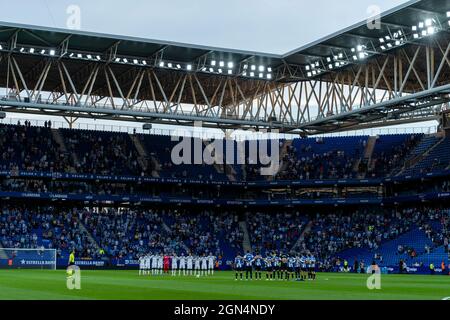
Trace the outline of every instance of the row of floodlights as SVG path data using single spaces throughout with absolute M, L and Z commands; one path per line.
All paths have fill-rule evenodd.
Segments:
M 242 76 L 254 77 L 272 79 L 272 68 L 259 65 L 260 66 L 244 64 L 243 69 Z M 222 74 L 233 75 L 234 63 L 230 61 L 231 62 L 218 61 L 212 60 L 210 64 L 212 67 L 203 67 L 200 71 Z M 44 49 L 26 48 L 22 47 L 19 51 L 22 53 L 38 54 L 39 53 L 43 55 L 56 56 L 56 49 Z M 193 65 L 191 64 L 182 65 L 178 63 L 160 61 L 158 65 L 162 68 L 184 69 L 188 71 L 193 71 Z M 147 66 L 148 64 L 146 60 L 132 59 L 116 57 L 113 62 L 119 63 L 139 65 Z M 84 59 L 100 61 L 102 60 L 101 56 L 88 54 L 76 53 L 72 52 L 67 55 L 71 58 L 78 59 Z M 3 46 L 0 44 L 0 50 L 3 50 Z
M 439 26 L 436 20 L 437 19 L 431 19 L 431 18 L 424 21 L 419 22 L 419 24 L 412 27 L 413 34 L 413 38 L 416 39 L 420 39 L 424 37 L 430 36 L 434 34 L 439 30 Z M 450 18 L 450 12 L 447 12 L 447 17 Z
M 385 51 L 402 45 L 406 42 L 406 38 L 402 30 L 398 30 L 398 31 L 384 37 L 380 38 L 379 37 L 380 46 L 381 50 Z
M 261 65 L 260 66 L 244 64 L 242 68 L 242 76 L 247 77 L 272 79 L 272 68 Z M 215 73 L 220 74 L 226 74 L 230 75 L 234 74 L 234 63 L 229 61 L 226 65 L 224 61 L 218 61 L 212 60 L 209 66 L 203 66 L 200 70 L 203 72 Z M 164 67 L 168 68 L 183 69 L 182 65 L 169 62 L 159 61 L 159 67 L 164 68 Z M 183 67 L 188 71 L 192 71 L 194 67 L 190 64 L 188 64 Z
M 305 68 L 308 77 L 316 76 L 326 71 L 326 69 L 330 70 L 334 68 L 338 68 L 346 65 L 349 63 L 343 53 L 342 53 L 337 56 L 326 58 L 327 65 L 320 62 L 316 62 L 308 65 Z M 435 18 L 431 18 L 421 21 L 416 25 L 412 27 L 412 37 L 415 39 L 421 39 L 425 37 L 433 35 L 442 29 L 441 28 L 439 23 Z M 406 36 L 402 30 L 397 31 L 384 37 L 379 38 L 380 50 L 385 51 L 404 45 L 407 41 Z M 351 49 L 351 59 L 354 61 L 362 60 L 366 58 L 370 55 L 365 45 L 359 45 Z M 448 27 L 450 25 L 450 10 L 446 14 Z

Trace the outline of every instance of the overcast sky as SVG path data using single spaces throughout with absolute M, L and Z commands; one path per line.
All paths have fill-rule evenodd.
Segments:
M 270 53 L 283 54 L 363 20 L 370 16 L 369 8 L 376 5 L 383 12 L 409 1 L 403 0 L 231 0 L 129 0 L 125 1 L 109 0 L 15 0 L 13 7 L 10 0 L 0 0 L 0 20 L 10 22 L 62 28 L 66 28 L 69 15 L 65 12 L 70 5 L 77 5 L 81 10 L 81 30 L 124 35 L 227 48 L 246 50 Z M 46 120 L 46 117 L 8 113 L 9 121 L 16 117 Z M 112 123 L 109 121 L 80 119 L 84 123 Z M 436 123 L 424 123 L 425 126 Z M 118 126 L 122 123 L 113 122 Z M 416 124 L 407 127 L 420 126 Z
M 15 0 L 13 7 L 10 0 L 1 0 L 0 20 L 19 23 L 65 28 L 68 17 L 66 13 L 67 7 L 71 5 L 78 5 L 81 10 L 81 30 L 91 31 L 189 43 L 227 48 L 240 49 L 262 52 L 282 54 L 365 19 L 369 16 L 368 7 L 376 5 L 383 11 L 390 9 L 406 2 L 405 0 L 231 0 L 129 0 L 125 1 L 111 0 Z

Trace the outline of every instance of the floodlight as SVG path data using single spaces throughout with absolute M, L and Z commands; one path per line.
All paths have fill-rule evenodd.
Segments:
M 382 50 L 386 50 L 386 48 L 383 44 L 381 47 Z
M 356 55 L 353 55 L 353 60 L 356 60 L 354 61 L 358 60 L 358 57 Z
M 188 71 L 191 71 L 192 69 L 192 65 L 190 64 L 188 64 L 187 67 L 186 67 Z
M 263 78 L 264 76 L 264 74 L 263 73 L 259 73 L 259 78 Z
M 173 66 L 173 64 L 172 63 L 168 63 L 167 67 L 168 65 L 168 68 L 172 68 Z
M 228 70 L 228 74 L 230 75 L 234 72 L 232 70 Z
M 427 32 L 430 36 L 431 35 L 435 33 L 435 28 L 432 26 L 431 26 L 427 28 Z
M 216 61 L 214 60 L 212 60 L 211 63 L 212 66 L 215 66 L 216 65 Z
M 159 67 L 164 67 L 164 63 L 162 60 L 159 64 Z
M 364 59 L 365 57 L 365 56 L 363 52 L 360 52 L 358 56 L 360 60 L 361 59 Z
M 22 47 L 19 51 L 22 53 L 23 51 L 24 53 L 25 48 Z
M 51 56 L 54 56 L 56 53 L 57 52 L 53 49 L 51 49 L 49 53 L 50 53 Z
M 310 66 L 308 65 L 305 67 L 306 71 L 309 71 L 310 70 Z
M 40 53 L 42 54 L 42 55 L 46 53 L 46 50 L 44 49 L 42 49 Z
M 258 69 L 261 73 L 262 72 L 265 70 L 265 67 L 261 65 L 260 65 Z
M 210 73 L 214 72 L 214 69 L 213 68 L 209 68 L 209 72 L 212 72 Z
M 222 73 L 223 71 L 220 67 L 218 70 L 218 73 Z
M 384 38 L 379 38 L 379 42 L 382 43 L 386 42 L 385 41 Z
M 450 18 L 450 11 L 446 12 L 447 19 L 448 18 Z
M 143 65 L 147 65 L 147 61 L 145 60 L 143 60 L 142 63 Z
M 225 65 L 224 61 L 220 61 L 219 64 L 220 67 L 224 67 Z
M 35 50 L 34 48 L 30 48 L 29 52 L 32 54 L 36 51 Z
M 419 23 L 419 28 L 422 29 L 424 28 L 424 23 L 422 22 Z
M 246 63 L 243 67 L 244 70 L 247 70 L 248 69 L 248 65 Z
M 272 68 L 270 67 L 268 67 L 267 70 L 268 72 L 272 72 Z
M 359 51 L 359 52 L 363 50 L 363 47 L 360 45 L 357 46 L 357 51 Z
M 268 73 L 270 74 L 267 74 L 267 79 L 272 79 L 272 74 Z
M 232 69 L 234 67 L 234 63 L 232 62 L 228 62 L 227 66 L 228 66 L 229 69 Z
M 0 50 L 3 50 L 3 46 L 1 44 L 0 46 Z
M 124 63 L 128 63 L 128 61 L 125 57 L 123 60 Z
M 399 46 L 401 44 L 400 40 L 396 40 L 395 43 L 396 46 Z
M 255 65 L 251 65 L 251 69 L 252 71 L 256 70 L 256 66 Z
M 137 59 L 134 59 L 133 62 L 134 64 L 138 64 L 139 63 Z
M 243 76 L 247 76 L 247 72 L 243 72 Z
M 419 34 L 415 33 L 413 36 L 414 39 L 418 39 L 419 38 Z
M 430 19 L 426 19 L 425 22 L 425 26 L 428 27 L 432 25 L 432 20 Z
M 423 36 L 426 36 L 427 35 L 427 31 L 425 30 L 423 30 L 422 33 Z
M 343 57 L 343 53 L 339 53 L 338 56 L 341 60 Z
M 390 43 L 389 43 L 386 45 L 390 48 L 392 48 L 392 44 Z
M 92 55 L 87 55 L 87 57 L 88 59 L 92 59 Z
M 250 76 L 253 77 L 255 76 L 255 73 L 254 72 L 250 72 Z
M 82 58 L 82 54 L 77 54 L 78 59 L 79 58 Z M 116 62 L 119 62 L 120 60 L 120 58 L 116 58 Z
M 326 60 L 328 61 L 326 62 L 331 62 L 331 58 L 329 57 L 328 56 Z
M 308 77 L 311 77 L 312 75 L 311 71 L 310 73 L 309 71 L 307 74 Z

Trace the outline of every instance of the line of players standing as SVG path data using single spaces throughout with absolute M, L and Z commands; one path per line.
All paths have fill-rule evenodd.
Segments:
M 316 260 L 314 256 L 309 253 L 305 255 L 294 255 L 278 254 L 275 252 L 270 253 L 265 257 L 259 254 L 254 255 L 248 251 L 243 257 L 239 253 L 236 257 L 234 262 L 235 276 L 235 280 L 237 281 L 240 275 L 240 280 L 243 280 L 243 275 L 245 271 L 245 280 L 253 280 L 253 274 L 255 274 L 255 280 L 261 280 L 263 270 L 266 274 L 266 281 L 279 280 L 288 280 L 290 279 L 299 281 L 312 280 L 316 280 L 316 274 L 315 270 L 316 266 Z
M 201 275 L 213 275 L 215 263 L 217 259 L 212 254 L 199 256 L 194 256 L 190 254 L 186 256 L 182 253 L 179 257 L 175 254 L 170 255 L 156 254 L 148 254 L 139 258 L 139 275 L 161 275 L 170 271 L 172 276 L 181 275 L 185 276 L 190 275 L 200 276 Z

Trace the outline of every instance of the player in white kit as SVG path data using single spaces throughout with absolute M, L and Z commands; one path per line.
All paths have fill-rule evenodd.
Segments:
M 209 257 L 208 258 L 208 275 L 213 275 L 214 273 L 214 267 L 215 261 L 215 257 L 210 253 Z
M 163 259 L 164 259 L 163 255 L 158 255 L 157 257 L 158 265 L 157 263 L 158 274 L 162 275 L 163 271 Z
M 180 276 L 182 271 L 183 272 L 183 276 L 187 275 L 186 274 L 186 256 L 185 258 L 184 254 L 181 254 L 180 258 L 179 259 L 179 264 L 180 262 L 179 269 L 179 274 Z
M 187 268 L 189 275 L 192 275 L 193 273 L 193 262 L 194 258 L 193 258 L 192 254 L 189 254 L 188 258 L 187 256 Z
M 204 255 L 200 258 L 201 260 L 201 272 L 203 276 L 207 276 L 206 275 L 208 268 L 208 258 Z
M 157 257 L 156 255 L 152 255 L 151 258 L 151 273 L 152 275 L 156 275 L 157 271 Z
M 172 265 L 171 266 L 171 274 L 172 276 L 176 276 L 177 271 L 178 267 L 178 259 L 175 253 L 174 253 L 172 257 L 171 258 Z
M 148 253 L 144 258 L 144 273 L 145 275 L 149 274 L 151 267 L 151 257 Z
M 140 257 L 139 258 L 139 275 L 140 275 L 144 274 L 145 264 L 146 256 L 142 256 Z
M 201 267 L 200 269 L 201 258 L 197 256 L 195 256 L 194 259 L 194 266 L 195 272 L 194 270 L 194 275 L 200 275 Z

